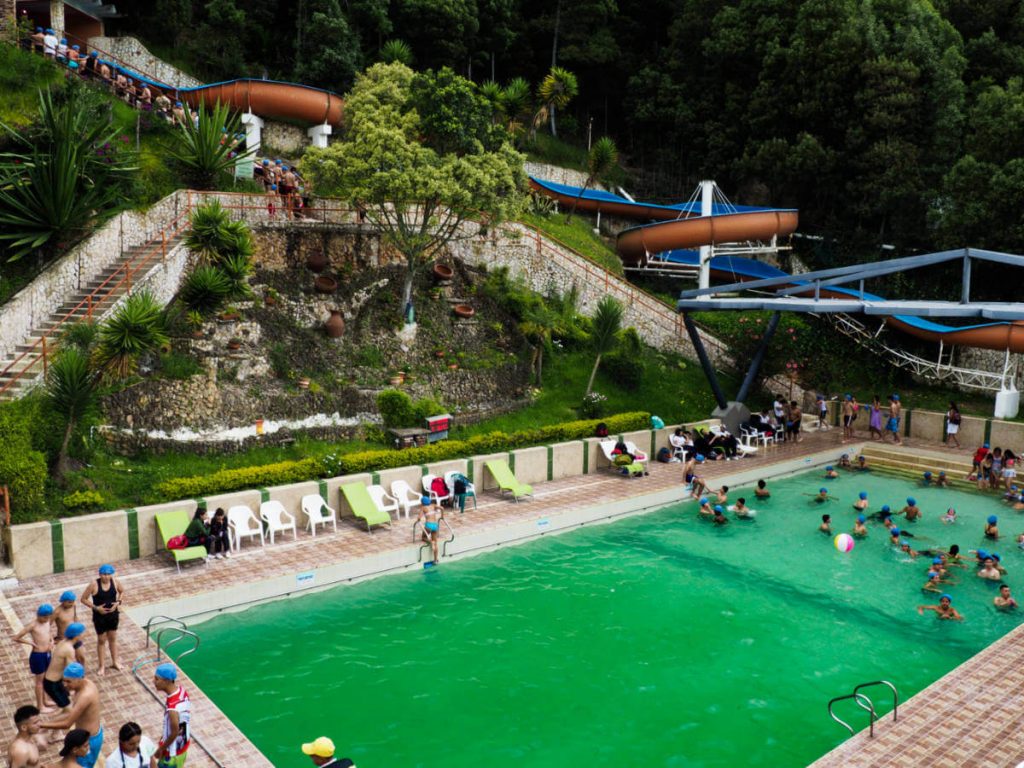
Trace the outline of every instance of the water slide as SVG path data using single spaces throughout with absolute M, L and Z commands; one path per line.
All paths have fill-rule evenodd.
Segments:
M 617 251 L 626 266 L 644 266 L 651 264 L 670 269 L 675 265 L 690 272 L 699 265 L 699 252 L 690 249 L 704 245 L 751 240 L 769 240 L 773 237 L 793 234 L 798 224 L 797 210 L 742 206 L 729 207 L 716 203 L 711 216 L 699 217 L 700 203 L 694 202 L 667 206 L 633 201 L 601 190 L 586 190 L 579 201 L 578 210 L 640 220 L 656 219 L 656 222 L 623 230 L 617 238 Z M 886 318 L 886 324 L 917 338 L 950 346 L 962 346 L 1024 353 L 1024 321 L 985 323 L 958 327 L 937 323 L 917 316 L 896 315 Z M 786 272 L 759 261 L 737 256 L 718 256 L 711 259 L 710 270 L 713 277 L 730 283 L 789 276 Z M 581 189 L 530 177 L 531 188 L 557 200 L 560 205 L 571 207 L 580 194 Z M 838 287 L 822 287 L 820 295 L 827 298 L 861 298 L 859 291 Z M 884 297 L 864 292 L 863 300 L 884 301 Z M 797 286 L 807 284 L 795 278 L 790 285 Z

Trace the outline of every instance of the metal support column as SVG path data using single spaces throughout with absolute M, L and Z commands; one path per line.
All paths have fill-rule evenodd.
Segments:
M 749 368 L 736 397 L 736 401 L 741 403 L 745 402 L 747 396 L 767 352 L 768 347 L 779 323 L 781 318 L 781 312 L 774 312 L 769 321 L 758 348 L 750 364 Z
M 714 370 L 695 324 L 687 313 L 683 313 L 683 320 L 703 370 L 719 407 L 724 409 L 729 405 L 723 393 Z

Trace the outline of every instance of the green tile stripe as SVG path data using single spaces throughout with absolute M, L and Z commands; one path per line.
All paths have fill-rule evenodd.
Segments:
M 422 477 L 430 473 L 426 464 L 422 464 L 421 466 L 420 464 L 421 473 Z
M 583 475 L 589 474 L 589 444 L 585 441 L 580 441 L 583 449 Z
M 553 447 L 549 445 L 550 446 L 546 446 L 547 452 L 547 479 L 549 482 L 553 480 Z
M 649 458 L 654 458 L 657 450 L 657 430 L 651 430 L 650 451 Z
M 270 494 L 268 489 L 262 487 L 257 489 L 260 494 L 261 503 L 266 502 L 270 500 Z
M 904 421 L 904 436 L 909 437 L 911 432 L 912 410 L 907 410 L 905 413 L 906 417 Z
M 326 481 L 322 479 L 318 480 L 319 493 L 324 501 L 325 503 L 329 503 L 328 494 L 328 486 Z
M 136 509 L 125 509 L 127 523 L 129 554 L 129 559 L 138 559 L 140 555 L 139 542 L 138 517 Z
M 515 454 L 511 450 L 508 454 L 508 464 L 510 469 L 514 474 L 515 470 Z
M 380 485 L 380 472 L 371 472 L 371 480 L 373 485 Z
M 475 482 L 474 477 L 474 460 L 471 458 L 467 460 L 467 477 L 470 482 L 473 483 Z
M 53 568 L 53 573 L 60 573 L 65 570 L 64 553 L 63 528 L 62 522 L 58 519 L 50 521 L 51 527 L 51 541 Z
M 991 438 L 992 422 L 989 418 L 985 420 L 984 437 L 984 442 L 991 444 Z

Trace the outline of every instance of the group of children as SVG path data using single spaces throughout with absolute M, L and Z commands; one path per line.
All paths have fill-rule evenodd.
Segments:
M 296 170 L 279 159 L 272 160 L 264 158 L 257 161 L 254 172 L 255 180 L 263 184 L 268 199 L 267 208 L 270 218 L 276 217 L 278 203 L 288 219 L 300 218 L 304 209 L 308 207 L 311 184 L 299 175 Z
M 972 469 L 966 479 L 971 482 L 976 482 L 979 490 L 998 490 L 1002 488 L 1009 493 L 1015 487 L 1017 455 L 1009 448 L 1004 450 L 999 447 L 990 450 L 990 443 L 986 442 L 977 449 L 972 460 Z M 1015 491 L 1015 495 L 1020 499 L 1020 493 Z

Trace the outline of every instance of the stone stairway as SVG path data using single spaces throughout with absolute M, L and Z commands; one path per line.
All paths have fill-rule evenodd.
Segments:
M 16 346 L 15 351 L 0 363 L 0 402 L 17 399 L 38 383 L 44 372 L 43 351 L 50 357 L 56 346 L 56 341 L 65 326 L 75 322 L 89 320 L 99 322 L 130 289 L 135 282 L 134 275 L 160 260 L 162 241 L 155 239 L 141 245 L 126 249 L 118 259 L 100 272 L 95 274 L 76 292 L 66 297 L 63 304 Z M 181 241 L 178 237 L 167 241 L 168 251 Z M 134 278 L 129 281 L 124 278 L 129 270 Z
M 931 471 L 936 477 L 940 471 L 944 471 L 949 479 L 952 487 L 963 488 L 975 488 L 975 483 L 970 483 L 965 479 L 972 469 L 972 463 L 968 456 L 951 453 L 947 455 L 885 445 L 867 444 L 862 451 L 872 468 L 888 471 L 920 479 L 925 471 Z

